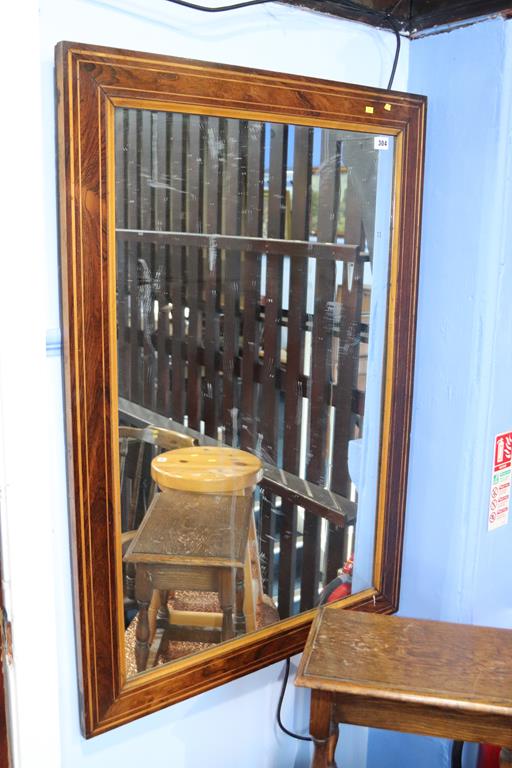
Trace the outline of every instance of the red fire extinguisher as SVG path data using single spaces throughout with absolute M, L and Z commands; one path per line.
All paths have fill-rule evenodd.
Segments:
M 351 594 L 352 586 L 353 558 L 352 554 L 340 570 L 338 570 L 337 575 L 333 580 L 326 585 L 321 594 L 319 600 L 319 605 L 333 602 L 338 600 Z
M 481 744 L 479 748 L 477 768 L 500 768 L 500 754 L 501 748 L 498 746 L 487 744 Z

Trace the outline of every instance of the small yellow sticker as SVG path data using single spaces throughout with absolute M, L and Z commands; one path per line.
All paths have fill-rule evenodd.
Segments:
M 384 106 L 384 109 L 387 111 L 391 111 L 392 107 L 392 105 L 388 103 L 387 102 Z
M 374 107 L 372 106 L 366 106 L 365 108 L 365 112 L 368 114 L 373 114 L 374 112 Z

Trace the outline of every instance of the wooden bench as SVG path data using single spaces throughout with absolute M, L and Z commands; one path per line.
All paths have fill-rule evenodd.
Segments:
M 512 748 L 512 630 L 496 629 L 354 612 L 331 606 L 321 610 L 312 627 L 296 678 L 296 685 L 312 689 L 310 731 L 315 745 L 312 768 L 335 767 L 334 753 L 338 737 L 338 723 L 347 723 L 468 741 L 493 743 Z

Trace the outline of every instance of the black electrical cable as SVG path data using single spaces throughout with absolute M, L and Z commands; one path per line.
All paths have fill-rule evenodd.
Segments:
M 205 6 L 184 0 L 167 0 L 170 2 L 195 10 L 212 13 L 233 10 L 254 5 L 259 5 L 275 1 L 273 0 L 245 0 L 241 2 L 229 5 L 215 7 Z
M 290 669 L 290 659 L 286 657 L 285 664 L 285 674 L 284 676 L 280 694 L 276 713 L 276 717 L 278 725 L 283 732 L 287 735 L 298 740 L 309 742 L 313 741 L 310 736 L 306 736 L 294 733 L 285 727 L 282 722 L 281 715 L 281 711 L 289 675 Z
M 396 47 L 395 54 L 387 90 L 391 90 L 393 83 L 399 59 L 401 42 L 400 37 L 399 29 L 395 21 L 391 15 L 387 14 L 385 18 L 386 21 L 394 33 L 396 40 Z
M 402 1 L 400 0 L 394 3 L 390 10 L 386 11 L 377 11 L 350 0 L 332 0 L 334 4 L 347 10 L 361 12 L 370 17 L 380 21 L 388 26 L 395 35 L 396 41 L 396 49 L 389 81 L 387 86 L 387 90 L 391 90 L 396 72 L 400 53 L 401 44 L 399 27 L 395 19 L 392 14 Z
M 461 768 L 462 764 L 462 757 L 464 742 L 462 741 L 453 741 L 452 745 L 451 758 L 451 768 Z
M 390 12 L 381 11 L 377 11 L 350 0 L 331 0 L 334 4 L 347 10 L 361 12 L 370 17 L 380 20 L 383 24 L 387 24 L 395 34 L 396 40 L 396 49 L 390 77 L 387 88 L 387 90 L 391 90 L 395 75 L 400 53 L 400 39 L 399 28 Z M 191 9 L 209 13 L 216 13 L 234 10 L 255 5 L 260 5 L 275 1 L 273 0 L 242 0 L 242 2 L 220 6 L 208 6 L 192 2 L 188 0 L 166 0 L 177 5 Z

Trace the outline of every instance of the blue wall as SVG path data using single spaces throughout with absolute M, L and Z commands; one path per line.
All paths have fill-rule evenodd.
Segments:
M 512 525 L 487 533 L 487 516 L 494 435 L 512 428 L 512 399 L 509 392 L 512 375 L 512 321 L 509 302 L 512 295 L 512 109 L 512 23 L 497 19 L 421 39 L 411 43 L 409 90 L 429 96 L 416 366 L 409 483 L 400 615 L 512 627 L 512 570 L 510 564 Z M 419 768 L 449 765 L 449 743 L 441 740 L 373 731 L 369 736 L 368 768 L 414 765 Z

